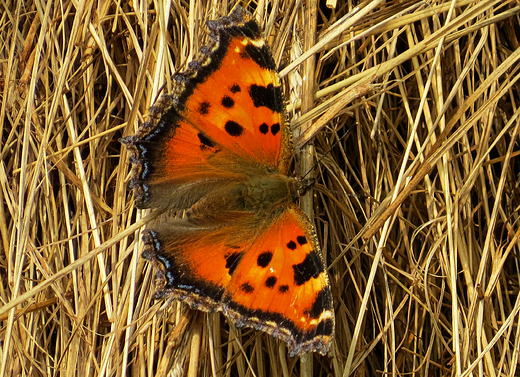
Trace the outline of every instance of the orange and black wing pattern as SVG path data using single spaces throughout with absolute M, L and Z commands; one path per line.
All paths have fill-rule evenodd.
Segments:
M 189 64 L 188 71 L 175 75 L 175 93 L 163 96 L 151 109 L 147 123 L 143 124 L 136 134 L 123 140 L 132 153 L 132 183 L 137 208 L 161 208 L 167 212 L 147 227 L 143 234 L 144 256 L 157 267 L 156 284 L 158 288 L 156 298 L 173 297 L 189 304 L 191 308 L 207 311 L 221 311 L 239 327 L 246 326 L 264 331 L 286 342 L 292 356 L 307 352 L 326 353 L 330 347 L 334 331 L 334 310 L 329 280 L 312 224 L 306 216 L 293 202 L 298 196 L 299 180 L 287 176 L 292 154 L 291 133 L 284 117 L 283 93 L 271 54 L 257 24 L 243 8 L 237 7 L 229 16 L 208 23 L 211 41 L 202 50 L 202 58 Z M 180 218 L 170 215 L 183 209 L 185 216 Z

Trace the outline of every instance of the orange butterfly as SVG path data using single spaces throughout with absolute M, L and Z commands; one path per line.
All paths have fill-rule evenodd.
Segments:
M 143 232 L 144 256 L 158 268 L 156 299 L 171 296 L 203 311 L 221 311 L 238 327 L 246 326 L 264 331 L 287 342 L 291 356 L 307 352 L 328 353 L 334 330 L 334 313 L 330 285 L 313 227 L 307 217 L 294 203 L 299 197 L 300 180 L 287 175 L 293 151 L 290 130 L 284 119 L 283 95 L 273 59 L 257 25 L 250 14 L 238 6 L 229 16 L 207 23 L 212 41 L 202 49 L 200 61 L 190 63 L 186 72 L 175 75 L 175 94 L 162 96 L 150 110 L 148 122 L 143 124 L 137 134 L 122 140 L 132 152 L 132 184 L 137 208 L 166 208 L 166 213 Z M 171 215 L 180 210 L 186 211 L 183 219 Z

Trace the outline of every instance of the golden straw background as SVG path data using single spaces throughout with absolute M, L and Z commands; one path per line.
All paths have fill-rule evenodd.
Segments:
M 520 348 L 519 309 L 520 110 L 516 107 L 520 99 L 520 3 L 511 0 L 493 1 L 323 1 L 303 0 L 243 2 L 229 1 L 1 1 L 0 5 L 0 376 L 456 376 L 517 376 Z M 117 140 L 134 133 L 159 95 L 170 91 L 173 73 L 184 69 L 208 39 L 205 21 L 225 16 L 238 2 L 252 12 L 264 30 L 281 74 L 296 144 L 295 167 L 299 176 L 313 169 L 317 179 L 314 190 L 299 203 L 313 217 L 331 278 L 337 324 L 333 348 L 327 356 L 312 354 L 290 359 L 284 344 L 261 332 L 232 327 L 222 315 L 185 310 L 186 305 L 152 300 L 154 270 L 141 257 L 140 233 L 147 213 L 135 210 L 129 185 L 129 153 Z

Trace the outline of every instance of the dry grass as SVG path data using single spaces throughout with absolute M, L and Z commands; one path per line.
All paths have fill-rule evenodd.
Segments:
M 370 1 L 354 15 L 349 2 L 338 1 L 335 11 L 313 1 L 262 1 L 249 5 L 265 28 L 286 88 L 290 116 L 300 150 L 297 167 L 304 172 L 318 160 L 315 193 L 301 202 L 314 216 L 333 284 L 337 321 L 335 343 L 330 355 L 289 359 L 284 345 L 263 333 L 231 327 L 222 316 L 189 311 L 175 302 L 164 310 L 152 300 L 152 269 L 140 257 L 139 231 L 143 214 L 133 209 L 132 194 L 126 190 L 129 179 L 128 152 L 117 140 L 136 131 L 163 86 L 169 91 L 171 74 L 196 56 L 205 39 L 204 21 L 227 14 L 235 2 L 197 1 L 164 4 L 143 2 L 1 2 L 0 6 L 0 299 L 0 376 L 142 376 L 146 375 L 289 376 L 463 375 L 516 376 L 520 347 L 518 286 L 519 282 L 519 111 L 520 8 L 517 1 Z

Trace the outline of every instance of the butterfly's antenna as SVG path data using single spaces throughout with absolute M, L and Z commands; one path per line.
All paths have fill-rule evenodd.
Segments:
M 315 170 L 319 163 L 331 152 L 333 148 L 349 134 L 349 130 L 347 132 L 336 140 L 331 146 L 327 152 L 322 154 L 322 155 L 316 162 L 301 178 L 301 184 L 300 195 L 302 196 L 306 194 L 314 184 L 316 180 L 315 178 L 306 178 L 311 172 Z
M 338 138 L 339 139 L 335 141 L 326 153 L 323 153 L 323 154 L 313 166 L 313 167 L 308 170 L 302 177 L 302 180 L 314 170 L 315 170 L 318 165 L 332 150 L 335 146 L 339 144 L 339 142 L 343 140 L 349 133 L 348 130 L 345 134 Z

